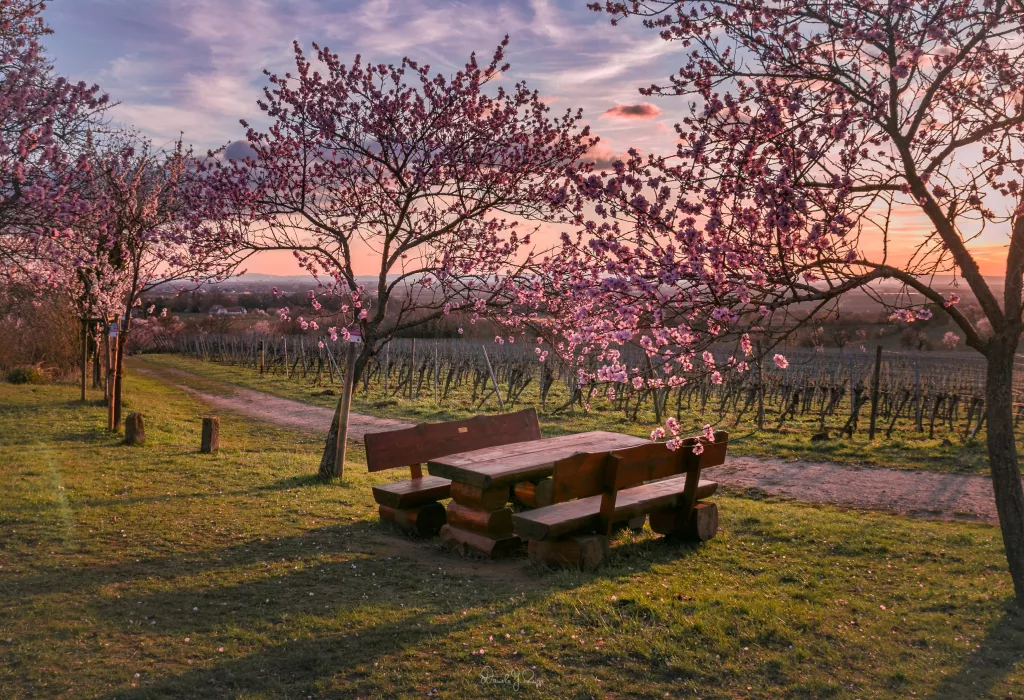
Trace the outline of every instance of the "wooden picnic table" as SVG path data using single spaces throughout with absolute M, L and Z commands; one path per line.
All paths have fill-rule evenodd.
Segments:
M 506 507 L 512 488 L 519 482 L 535 482 L 551 475 L 556 462 L 579 452 L 604 452 L 647 444 L 649 439 L 603 431 L 588 432 L 516 443 L 459 453 L 428 461 L 427 466 L 430 475 L 443 477 L 452 480 L 451 494 L 452 500 L 448 507 L 447 523 L 441 532 L 442 538 L 463 548 L 469 548 L 490 557 L 504 556 L 521 546 L 521 540 L 512 534 L 512 511 Z

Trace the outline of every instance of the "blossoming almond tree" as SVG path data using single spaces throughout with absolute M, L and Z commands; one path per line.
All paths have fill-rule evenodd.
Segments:
M 235 252 L 228 242 L 208 238 L 194 226 L 195 216 L 189 196 L 191 179 L 196 176 L 193 155 L 179 140 L 170 151 L 155 147 L 149 140 L 134 133 L 126 132 L 113 135 L 97 148 L 91 159 L 91 196 L 101 203 L 100 214 L 92 227 L 78 227 L 64 258 L 86 273 L 80 279 L 94 281 L 103 294 L 98 301 L 102 308 L 111 310 L 120 324 L 114 350 L 111 430 L 120 426 L 124 346 L 133 324 L 132 309 L 140 305 L 144 294 L 159 286 L 179 282 L 195 286 L 209 280 L 221 280 L 233 273 L 236 263 Z
M 42 38 L 53 33 L 41 17 L 47 3 L 36 0 L 0 0 L 0 268 L 6 276 L 30 280 L 45 288 L 48 279 L 40 276 L 35 264 L 46 259 L 47 240 L 57 237 L 91 205 L 75 187 L 81 154 L 90 128 L 95 125 L 108 104 L 108 99 L 97 87 L 74 83 L 55 75 L 43 52 Z
M 1024 165 L 1024 6 L 1013 0 L 908 0 L 886 4 L 853 0 L 710 0 L 700 3 L 653 0 L 593 4 L 616 22 L 639 14 L 647 26 L 684 48 L 681 69 L 664 85 L 643 89 L 645 94 L 682 96 L 691 112 L 678 128 L 678 149 L 671 157 L 630 158 L 605 178 L 580 178 L 581 185 L 604 205 L 591 225 L 593 246 L 576 250 L 601 266 L 606 275 L 595 288 L 586 333 L 637 332 L 651 348 L 688 363 L 693 344 L 755 325 L 767 329 L 780 312 L 802 318 L 833 303 L 840 295 L 882 279 L 899 280 L 908 292 L 900 317 L 906 322 L 940 308 L 957 325 L 966 343 L 987 359 L 987 446 L 1003 540 L 1018 602 L 1024 603 L 1024 499 L 1013 428 L 1012 395 L 1013 360 L 1024 325 L 1024 189 L 1021 182 Z M 991 329 L 980 328 L 958 311 L 956 294 L 945 298 L 929 285 L 931 274 L 955 272 L 975 296 Z M 928 223 L 915 250 L 905 257 L 889 252 L 889 224 L 894 211 L 913 211 Z M 983 277 L 972 241 L 980 232 L 1007 245 L 1001 294 Z M 628 309 L 625 324 L 616 324 L 609 313 L 618 306 Z
M 565 170 L 595 142 L 571 111 L 554 119 L 538 94 L 520 83 L 508 87 L 490 86 L 506 73 L 504 39 L 488 65 L 479 65 L 474 55 L 462 70 L 449 77 L 431 73 L 430 67 L 405 58 L 399 65 L 345 64 L 328 49 L 315 46 L 314 62 L 295 44 L 296 71 L 283 76 L 271 75 L 260 107 L 272 123 L 266 131 L 247 127 L 248 155 L 236 161 L 222 153 L 203 164 L 206 186 L 198 196 L 214 229 L 246 251 L 289 250 L 319 281 L 319 294 L 341 295 L 363 342 L 353 370 L 357 379 L 368 361 L 396 334 L 457 309 L 482 310 L 522 262 L 519 256 L 531 239 L 520 232 L 524 220 L 556 220 L 566 207 Z M 338 412 L 323 455 L 322 472 L 330 473 L 338 423 Z M 374 282 L 366 289 L 357 280 L 357 265 L 371 266 Z

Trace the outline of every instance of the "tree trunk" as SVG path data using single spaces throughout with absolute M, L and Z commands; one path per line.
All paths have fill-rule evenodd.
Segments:
M 86 319 L 82 319 L 81 324 L 81 371 L 80 400 L 86 402 L 86 388 L 88 371 L 89 343 L 88 325 Z
M 338 428 L 344 393 L 341 392 L 323 452 L 319 470 L 320 475 L 325 475 L 333 473 L 333 467 L 337 453 Z M 352 382 L 353 388 L 359 380 L 372 355 L 369 345 L 364 344 L 364 348 L 357 358 L 355 363 Z M 346 434 L 341 438 L 347 440 L 347 429 Z
M 115 365 L 113 397 L 114 406 L 113 415 L 114 430 L 119 430 L 121 426 L 122 402 L 123 360 L 125 340 L 125 336 L 122 332 L 117 338 L 115 344 Z
M 988 354 L 986 396 L 988 416 L 987 444 L 996 505 L 1007 559 L 1018 605 L 1024 606 L 1024 490 L 1022 486 L 1013 426 L 1013 370 L 1017 338 L 992 338 Z
M 94 390 L 102 387 L 102 368 L 100 356 L 101 348 L 101 343 L 98 335 L 91 335 L 91 343 L 93 363 L 93 380 L 92 384 Z

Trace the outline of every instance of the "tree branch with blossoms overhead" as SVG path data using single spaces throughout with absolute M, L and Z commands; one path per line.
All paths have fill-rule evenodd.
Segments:
M 349 65 L 328 49 L 314 45 L 315 59 L 310 58 L 295 44 L 295 71 L 284 76 L 267 73 L 268 84 L 259 105 L 271 124 L 264 132 L 244 123 L 246 156 L 232 159 L 224 148 L 198 164 L 202 185 L 193 199 L 203 210 L 203 228 L 210 237 L 231 241 L 244 254 L 288 249 L 317 282 L 313 297 L 341 296 L 362 341 L 354 376 L 396 334 L 458 310 L 476 314 L 503 301 L 511 277 L 519 274 L 531 240 L 523 222 L 570 220 L 567 171 L 596 141 L 580 123 L 580 112 L 553 116 L 537 92 L 520 82 L 504 88 L 506 38 L 485 65 L 474 56 L 452 76 L 441 75 L 407 57 L 396 65 L 364 63 L 359 56 Z M 356 276 L 360 263 L 371 266 L 373 282 L 364 287 Z M 324 452 L 332 454 L 333 433 Z
M 676 153 L 643 159 L 636 153 L 609 173 L 577 177 L 579 188 L 597 205 L 597 217 L 584 223 L 588 236 L 564 256 L 601 272 L 573 274 L 590 285 L 574 289 L 583 314 L 579 345 L 597 349 L 623 335 L 639 335 L 683 372 L 702 344 L 716 344 L 749 328 L 780 337 L 851 290 L 871 291 L 876 280 L 898 280 L 906 290 L 894 312 L 904 323 L 944 312 L 987 362 L 986 408 L 988 453 L 1004 542 L 1018 601 L 1024 601 L 1024 497 L 1013 429 L 1012 365 L 1024 326 L 1024 41 L 1024 6 L 1015 0 L 963 0 L 874 3 L 851 0 L 710 0 L 698 3 L 675 0 L 608 1 L 589 5 L 617 23 L 635 16 L 664 39 L 686 48 L 680 69 L 663 84 L 641 89 L 642 94 L 684 99 L 689 115 L 678 124 Z M 928 223 L 916 248 L 898 259 L 891 254 L 891 213 L 898 209 L 915 212 Z M 938 295 L 930 283 L 941 272 L 960 277 L 977 301 L 991 330 L 975 325 L 957 309 L 958 295 Z M 975 245 L 981 235 L 1006 241 L 1002 297 L 982 273 Z

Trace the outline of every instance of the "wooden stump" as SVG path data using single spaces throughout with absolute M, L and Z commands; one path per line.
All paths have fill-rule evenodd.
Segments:
M 527 482 L 520 482 L 515 485 L 514 490 L 514 495 L 517 502 L 530 508 L 538 508 L 552 505 L 554 501 L 553 494 L 553 478 L 546 478 L 537 483 Z
M 654 532 L 668 536 L 674 536 L 691 541 L 704 542 L 710 540 L 717 534 L 718 524 L 718 513 L 716 504 L 708 502 L 697 502 L 689 518 L 683 521 L 677 510 L 666 510 L 651 514 L 650 519 L 651 527 Z
M 530 559 L 552 567 L 567 566 L 587 571 L 594 571 L 606 560 L 609 550 L 607 538 L 601 535 L 577 535 L 555 540 L 531 540 L 528 544 L 528 552 Z
M 206 454 L 211 454 L 216 453 L 219 449 L 219 434 L 220 422 L 218 417 L 205 417 L 202 422 L 202 435 L 200 452 Z
M 424 537 L 432 537 L 438 534 L 446 522 L 446 514 L 444 506 L 440 503 L 434 502 L 419 507 L 406 509 L 398 509 L 383 505 L 379 505 L 379 513 L 382 522 L 389 522 L 403 530 Z
M 143 445 L 145 441 L 145 433 L 143 416 L 141 413 L 133 412 L 126 417 L 125 424 L 125 434 L 124 443 L 127 445 Z
M 491 512 L 504 508 L 509 498 L 509 488 L 505 486 L 499 486 L 483 489 L 459 482 L 452 482 L 450 491 L 451 498 L 460 505 L 476 510 Z
M 488 558 L 496 559 L 508 557 L 521 549 L 523 540 L 515 536 L 497 539 L 471 532 L 445 524 L 440 531 L 440 538 L 447 543 L 453 545 L 453 550 L 464 556 L 478 554 Z
M 492 539 L 500 539 L 511 537 L 513 533 L 512 511 L 504 507 L 489 512 L 474 509 L 463 505 L 453 500 L 449 503 L 447 511 L 447 522 L 453 527 L 485 536 Z

